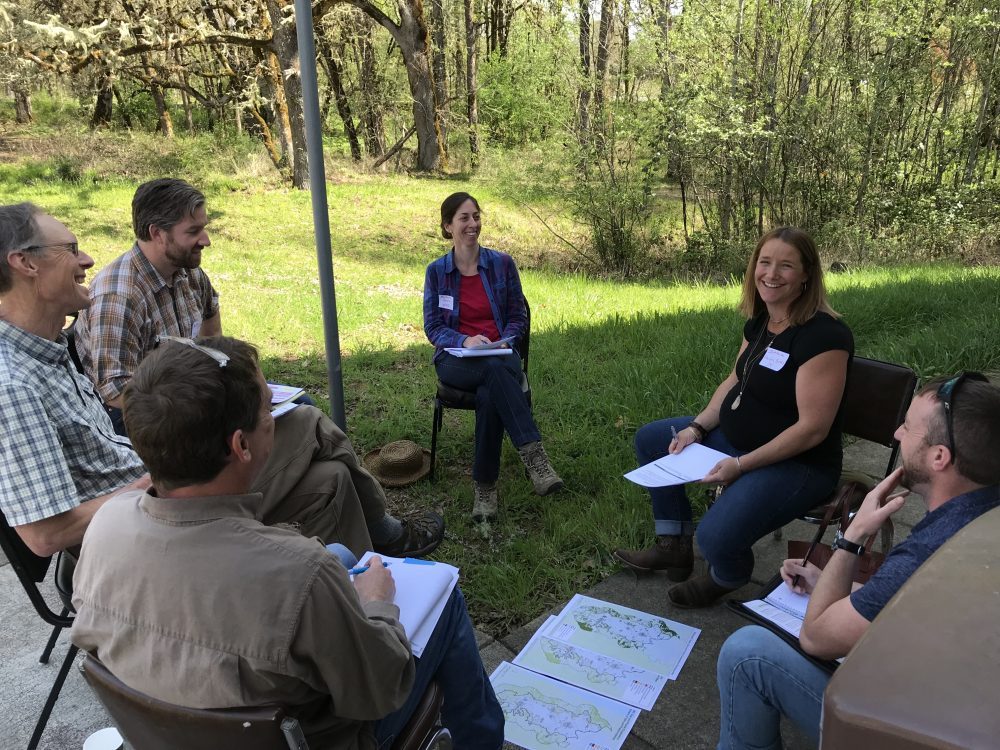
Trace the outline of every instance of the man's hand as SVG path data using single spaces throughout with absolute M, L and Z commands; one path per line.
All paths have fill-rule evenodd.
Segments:
M 811 562 L 803 566 L 801 558 L 785 559 L 780 569 L 780 574 L 783 580 L 792 591 L 801 594 L 811 594 L 818 580 L 822 570 Z
M 856 544 L 863 544 L 874 533 L 879 530 L 889 517 L 902 508 L 909 490 L 903 490 L 894 494 L 890 494 L 897 485 L 904 469 L 899 466 L 869 492 L 844 534 L 845 539 Z
M 392 602 L 395 594 L 395 584 L 389 569 L 384 567 L 381 557 L 374 554 L 368 561 L 369 569 L 355 576 L 354 581 L 355 588 L 362 603 L 375 601 Z

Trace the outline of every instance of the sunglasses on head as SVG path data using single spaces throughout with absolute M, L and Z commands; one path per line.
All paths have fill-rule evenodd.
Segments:
M 979 372 L 964 371 L 958 375 L 943 382 L 937 390 L 937 395 L 943 405 L 946 417 L 946 423 L 948 442 L 952 463 L 956 458 L 956 450 L 953 420 L 953 407 L 961 385 L 967 381 L 988 382 L 987 378 Z

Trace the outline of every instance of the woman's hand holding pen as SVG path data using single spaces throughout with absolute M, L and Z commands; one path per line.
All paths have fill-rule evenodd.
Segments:
M 802 559 L 785 559 L 780 569 L 780 575 L 789 588 L 798 594 L 811 594 L 822 570 L 812 563 L 803 564 Z
M 673 432 L 673 437 L 668 448 L 668 453 L 673 454 L 679 453 L 690 444 L 698 441 L 698 433 L 692 428 L 685 428 L 678 432 L 676 429 L 672 428 Z
M 480 335 L 470 336 L 463 341 L 463 347 L 468 348 L 493 343 L 486 335 L 478 334 Z

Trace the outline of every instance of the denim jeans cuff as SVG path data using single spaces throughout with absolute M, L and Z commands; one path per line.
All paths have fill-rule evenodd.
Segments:
M 695 525 L 691 522 L 685 522 L 672 520 L 654 519 L 654 530 L 657 535 L 674 535 L 693 536 L 695 529 Z
M 727 588 L 734 589 L 740 588 L 750 582 L 750 578 L 749 577 L 736 581 L 730 581 L 720 578 L 713 568 L 709 567 L 709 572 L 714 582 L 720 586 Z

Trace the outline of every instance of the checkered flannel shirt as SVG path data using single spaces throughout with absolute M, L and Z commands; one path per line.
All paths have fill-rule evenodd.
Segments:
M 88 379 L 76 372 L 69 356 L 65 337 L 52 341 L 26 332 L 4 321 L 0 321 L 0 506 L 12 527 L 33 522 L 70 510 L 81 502 L 112 492 L 140 477 L 146 470 L 128 439 L 115 434 L 110 420 Z
M 169 285 L 135 244 L 133 248 L 102 269 L 93 280 L 90 288 L 91 306 L 80 313 L 76 326 L 77 347 L 85 372 L 97 386 L 98 393 L 106 402 L 118 398 L 141 361 L 156 345 L 157 337 L 163 335 L 196 338 L 204 320 L 215 316 L 219 312 L 218 296 L 205 272 L 200 269 L 179 269 Z

